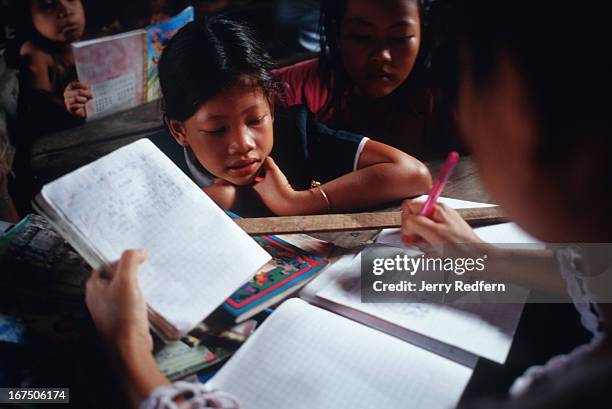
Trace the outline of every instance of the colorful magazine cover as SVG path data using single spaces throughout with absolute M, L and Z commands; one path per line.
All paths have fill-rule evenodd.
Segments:
M 146 38 L 146 91 L 145 89 L 146 102 L 154 101 L 161 97 L 158 73 L 158 65 L 163 49 L 168 42 L 177 31 L 189 22 L 194 21 L 194 9 L 190 6 L 177 15 L 170 19 L 150 26 L 146 29 L 147 33 Z
M 144 60 L 143 39 L 145 34 L 145 30 L 136 30 L 131 32 L 85 41 L 77 42 L 72 45 L 78 78 L 90 87 L 94 98 L 86 104 L 87 120 L 99 118 L 123 110 L 138 106 L 143 103 L 144 75 L 143 68 Z
M 275 236 L 261 236 L 253 237 L 273 258 L 249 281 L 227 299 L 223 305 L 239 322 L 252 316 L 266 307 L 276 302 L 276 298 L 281 298 L 289 292 L 304 284 L 328 263 L 328 259 L 311 254 Z

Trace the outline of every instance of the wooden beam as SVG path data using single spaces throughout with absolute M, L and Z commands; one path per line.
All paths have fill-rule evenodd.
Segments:
M 401 224 L 401 211 L 387 212 L 360 213 L 346 214 L 333 214 L 302 216 L 272 217 L 236 219 L 237 224 L 250 235 L 264 235 L 327 232 L 342 231 L 353 231 L 392 228 L 398 228 Z M 463 209 L 458 209 L 459 214 L 472 226 L 500 223 L 508 220 L 498 206 L 490 207 Z

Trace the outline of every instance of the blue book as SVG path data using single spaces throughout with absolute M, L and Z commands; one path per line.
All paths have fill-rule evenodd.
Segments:
M 188 23 L 194 20 L 194 10 L 191 6 L 186 8 L 180 13 L 173 17 L 165 21 L 148 26 L 146 30 L 146 58 L 145 103 L 159 99 L 161 94 L 160 89 L 158 71 L 158 65 L 161 54 L 165 46 L 175 33 Z

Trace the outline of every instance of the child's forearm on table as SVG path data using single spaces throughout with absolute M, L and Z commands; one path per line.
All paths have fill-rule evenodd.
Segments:
M 426 168 L 421 163 L 399 165 L 395 163 L 379 163 L 353 172 L 331 181 L 321 186 L 329 199 L 333 211 L 341 211 L 369 207 L 425 193 L 431 188 L 431 178 Z

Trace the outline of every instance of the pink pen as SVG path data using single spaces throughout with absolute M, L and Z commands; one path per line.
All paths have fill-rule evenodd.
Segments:
M 435 182 L 427 200 L 419 213 L 421 216 L 432 217 L 436 203 L 444 188 L 449 178 L 459 159 L 459 153 L 452 151 L 454 152 L 450 152 Z

